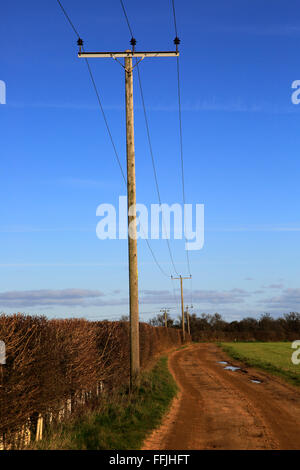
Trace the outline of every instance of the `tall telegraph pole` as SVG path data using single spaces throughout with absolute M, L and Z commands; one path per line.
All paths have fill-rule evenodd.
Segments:
M 161 309 L 160 312 L 162 312 L 164 315 L 164 324 L 167 329 L 167 316 L 170 310 L 169 308 L 163 308 L 165 309 Z
M 189 306 L 186 306 L 186 310 L 187 324 L 187 329 L 189 336 L 190 334 L 190 317 L 189 308 L 193 308 L 193 305 Z
M 182 336 L 184 342 L 185 340 L 185 319 L 184 310 L 183 291 L 183 280 L 186 279 L 191 279 L 192 276 L 191 275 L 188 277 L 182 277 L 180 274 L 180 276 L 176 278 L 172 276 L 171 275 L 171 279 L 178 279 L 180 280 L 181 296 L 181 302 L 182 320 Z
M 126 110 L 126 139 L 127 161 L 127 193 L 128 215 L 128 244 L 129 266 L 129 291 L 130 313 L 130 338 L 131 386 L 139 374 L 140 364 L 139 337 L 139 315 L 138 292 L 138 275 L 137 252 L 137 239 L 136 216 L 136 189 L 135 166 L 134 128 L 133 91 L 133 80 L 132 57 L 125 57 L 125 88 Z
M 128 209 L 128 240 L 129 262 L 129 286 L 130 308 L 130 379 L 131 387 L 133 387 L 139 374 L 140 368 L 139 339 L 139 316 L 138 293 L 138 274 L 137 251 L 136 203 L 135 159 L 134 138 L 134 121 L 133 98 L 133 70 L 136 64 L 145 58 L 154 57 L 175 57 L 179 56 L 178 47 L 180 40 L 175 38 L 176 51 L 140 52 L 135 52 L 136 39 L 131 39 L 132 50 L 127 50 L 124 52 L 88 52 L 82 51 L 82 47 L 83 43 L 82 38 L 78 40 L 79 49 L 78 58 L 113 58 L 125 68 L 125 88 L 126 110 L 126 139 L 127 161 L 127 187 Z M 133 57 L 137 59 L 136 63 L 133 67 L 132 61 Z M 124 65 L 117 59 L 124 58 Z

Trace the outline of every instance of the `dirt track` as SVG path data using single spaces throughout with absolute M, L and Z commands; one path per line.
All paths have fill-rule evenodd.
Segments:
M 284 382 L 278 378 L 254 369 L 242 367 L 242 370 L 233 371 L 227 370 L 217 361 L 227 361 L 232 365 L 242 366 L 237 362 L 230 359 L 215 344 L 198 344 L 172 353 L 169 358 L 169 366 L 181 390 L 180 394 L 174 401 L 171 409 L 160 428 L 154 432 L 144 443 L 143 449 L 167 450 L 180 449 L 300 449 L 300 390 Z M 250 380 L 257 379 L 263 383 L 254 383 Z

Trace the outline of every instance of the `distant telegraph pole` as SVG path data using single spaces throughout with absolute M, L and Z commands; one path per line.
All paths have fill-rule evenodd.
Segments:
M 87 52 L 83 51 L 83 41 L 79 37 L 78 42 L 79 50 L 78 57 L 87 59 L 90 58 L 112 58 L 122 65 L 125 71 L 125 88 L 126 110 L 126 139 L 127 161 L 127 186 L 128 208 L 128 241 L 129 263 L 129 286 L 130 308 L 130 377 L 131 388 L 133 387 L 139 374 L 140 368 L 139 341 L 139 315 L 138 292 L 138 277 L 137 244 L 136 207 L 135 157 L 134 138 L 134 120 L 133 97 L 133 70 L 137 63 L 145 58 L 156 57 L 179 57 L 178 49 L 179 39 L 175 38 L 176 51 L 140 52 L 135 51 L 136 40 L 132 37 L 130 42 L 133 49 L 122 52 Z M 122 58 L 126 59 L 124 65 L 117 59 Z M 139 59 L 134 66 L 132 63 L 133 58 Z
M 185 318 L 184 311 L 183 292 L 183 280 L 186 279 L 191 279 L 192 277 L 191 275 L 187 277 L 183 277 L 180 275 L 179 277 L 175 277 L 171 276 L 171 279 L 175 279 L 174 280 L 178 279 L 180 280 L 181 296 L 181 302 L 182 320 L 182 333 L 183 341 L 185 341 Z
M 170 310 L 169 308 L 163 308 L 165 309 L 161 309 L 160 312 L 162 312 L 164 315 L 164 324 L 167 329 L 167 315 Z
M 187 331 L 190 336 L 190 319 L 189 308 L 193 308 L 193 305 L 189 306 L 186 306 L 186 310 L 187 324 Z

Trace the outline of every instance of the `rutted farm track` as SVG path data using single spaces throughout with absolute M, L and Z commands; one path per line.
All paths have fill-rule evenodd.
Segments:
M 256 369 L 242 367 L 242 369 L 234 371 L 227 370 L 218 361 L 227 361 L 231 364 L 239 366 L 238 361 L 231 361 L 215 344 L 199 344 L 171 353 L 169 360 L 170 369 L 180 388 L 180 394 L 174 401 L 171 409 L 160 428 L 154 432 L 144 443 L 144 449 L 158 449 L 162 450 L 183 449 L 300 449 L 300 389 L 292 386 L 275 377 Z M 253 379 L 262 383 L 253 383 Z

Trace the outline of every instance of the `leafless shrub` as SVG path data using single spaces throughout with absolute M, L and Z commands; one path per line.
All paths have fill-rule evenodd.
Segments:
M 32 316 L 20 314 L 10 315 L 1 314 L 0 319 L 0 340 L 4 341 L 6 346 L 6 364 L 0 367 L 0 444 L 5 441 L 6 448 L 20 447 L 25 434 L 24 427 L 28 422 L 33 435 L 36 431 L 38 416 L 43 416 L 46 424 L 59 419 L 66 413 L 72 411 L 78 404 L 82 406 L 86 398 L 90 399 L 99 395 L 99 388 L 111 391 L 127 381 L 129 376 L 129 322 L 91 322 L 81 319 L 48 320 L 42 316 Z M 181 343 L 180 330 L 155 327 L 141 323 L 140 330 L 141 364 L 145 368 L 154 355 Z

